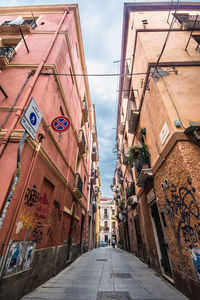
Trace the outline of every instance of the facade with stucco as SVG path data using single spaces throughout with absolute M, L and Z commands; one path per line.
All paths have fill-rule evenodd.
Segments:
M 0 8 L 0 116 L 0 182 L 1 186 L 0 203 L 0 292 L 2 299 L 18 299 L 54 275 L 88 248 L 87 228 L 88 199 L 90 195 L 90 185 L 88 185 L 91 175 L 92 135 L 95 130 L 95 116 L 93 112 L 93 123 L 90 109 L 91 103 L 87 76 L 75 76 L 75 74 L 86 74 L 86 68 L 81 33 L 79 13 L 77 5 L 55 5 L 49 6 L 12 7 L 6 7 Z M 34 140 L 27 134 L 25 140 L 20 149 L 19 144 L 25 130 L 19 123 L 32 97 L 43 116 Z M 60 134 L 52 129 L 51 121 L 58 116 L 65 116 L 69 118 L 70 124 L 69 128 Z
M 117 188 L 120 188 L 119 212 L 125 216 L 118 220 L 121 234 L 121 244 L 125 249 L 134 253 L 169 280 L 178 288 L 192 299 L 197 299 L 200 291 L 200 273 L 199 269 L 200 241 L 200 212 L 199 208 L 200 190 L 199 180 L 200 158 L 200 104 L 199 100 L 200 86 L 199 74 L 200 70 L 200 55 L 199 46 L 200 22 L 199 18 L 200 10 L 199 2 L 170 3 L 144 3 L 124 4 L 124 14 L 122 44 L 121 73 L 127 75 L 120 79 L 120 87 L 118 111 L 117 136 L 118 164 L 115 173 L 119 180 Z

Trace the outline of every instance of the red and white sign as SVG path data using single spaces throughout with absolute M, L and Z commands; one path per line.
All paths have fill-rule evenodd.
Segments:
M 70 125 L 70 121 L 67 117 L 63 116 L 59 116 L 57 117 L 52 121 L 51 125 L 52 129 L 58 132 L 63 132 L 68 129 Z

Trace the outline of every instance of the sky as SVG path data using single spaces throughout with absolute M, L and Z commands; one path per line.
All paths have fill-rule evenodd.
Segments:
M 78 3 L 80 16 L 86 65 L 88 74 L 119 73 L 120 62 L 115 62 L 120 60 L 121 54 L 122 27 L 124 0 L 63 0 L 56 1 L 48 0 L 1 0 L 0 6 L 33 5 L 52 4 L 71 4 Z M 115 146 L 116 128 L 116 117 L 117 111 L 118 89 L 119 77 L 89 77 L 89 82 L 91 101 L 95 104 L 98 142 L 99 148 L 99 162 L 101 181 L 101 193 L 103 197 L 112 197 L 112 192 L 110 187 L 114 173 L 116 161 L 116 156 L 112 151 Z M 125 2 L 142 2 L 141 1 L 127 1 Z

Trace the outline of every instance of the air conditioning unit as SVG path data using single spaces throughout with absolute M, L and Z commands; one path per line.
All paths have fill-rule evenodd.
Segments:
M 185 134 L 195 143 L 200 146 L 200 122 L 191 122 L 189 127 L 185 130 Z

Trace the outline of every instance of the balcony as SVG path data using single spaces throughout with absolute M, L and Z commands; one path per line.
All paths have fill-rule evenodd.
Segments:
M 88 120 L 88 109 L 87 102 L 88 101 L 84 100 L 82 106 L 82 118 L 85 124 Z
M 109 232 L 109 227 L 103 227 L 103 230 L 107 232 L 108 230 Z
M 138 203 L 137 197 L 138 196 L 134 195 L 130 197 L 129 197 L 127 201 L 127 205 L 133 207 L 131 208 L 135 208 Z
M 124 165 L 128 165 L 128 155 L 125 155 L 123 152 L 122 157 L 122 164 Z
M 99 187 L 97 186 L 94 187 L 94 192 L 97 197 L 99 192 Z
M 121 122 L 119 128 L 120 135 L 121 133 L 123 135 L 125 128 L 125 122 Z
M 24 20 L 21 18 L 20 22 L 18 23 L 17 19 L 12 21 L 6 21 L 0 25 L 0 33 L 13 34 L 19 34 L 19 26 L 24 34 L 30 33 L 32 29 L 33 30 L 36 26 L 36 23 L 34 19 Z M 16 24 L 11 24 L 15 22 L 13 21 L 16 21 Z
M 176 20 L 177 20 L 180 25 L 182 30 L 192 30 L 195 22 L 195 26 L 194 29 L 200 30 L 200 16 L 197 17 L 197 15 L 190 15 L 187 13 L 181 13 L 179 14 L 175 14 L 174 16 Z
M 104 214 L 103 218 L 106 219 L 108 219 L 108 215 L 106 214 Z
M 131 81 L 131 75 L 128 75 L 128 74 L 124 77 L 123 90 L 123 96 L 124 98 L 128 98 L 129 94 L 129 90 Z
M 93 140 L 95 143 L 97 139 L 96 136 L 96 129 L 94 125 L 93 124 L 92 130 L 92 134 Z
M 131 109 L 129 113 L 128 120 L 128 132 L 132 134 L 135 134 L 138 120 L 139 116 L 139 110 L 135 109 Z
M 143 168 L 145 169 L 141 169 L 136 185 L 139 187 L 144 187 L 145 183 L 147 180 L 148 179 L 153 177 L 152 168 Z
M 86 141 L 85 139 L 84 132 L 83 130 L 79 130 L 78 145 L 83 155 L 84 154 L 86 153 Z
M 8 64 L 12 59 L 16 53 L 13 47 L 5 46 L 1 47 L 0 48 L 0 67 L 6 67 Z
M 76 196 L 76 197 L 81 198 L 82 196 L 82 189 L 83 183 L 79 173 L 76 173 L 75 176 L 74 180 L 74 184 L 73 191 Z

